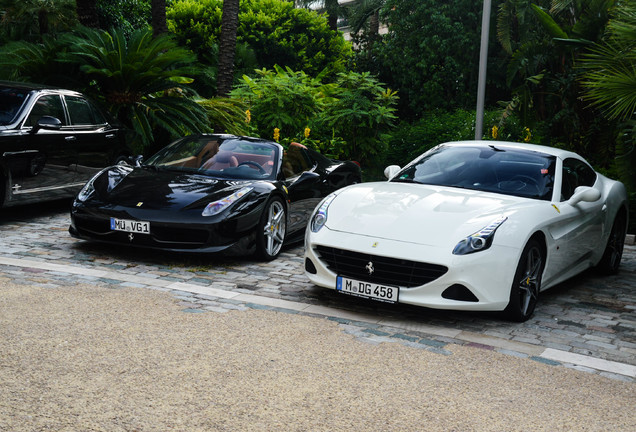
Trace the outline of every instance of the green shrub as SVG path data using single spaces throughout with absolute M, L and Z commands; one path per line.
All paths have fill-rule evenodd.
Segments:
M 340 73 L 334 83 L 324 84 L 320 78 L 313 78 L 304 73 L 276 67 L 274 71 L 264 69 L 257 71 L 259 76 L 255 78 L 244 76 L 242 83 L 233 90 L 232 97 L 246 101 L 249 106 L 252 130 L 259 136 L 286 143 L 293 141 L 300 142 L 331 156 L 365 162 L 373 160 L 386 149 L 381 134 L 391 129 L 395 117 L 394 113 L 397 95 L 367 73 Z
M 295 72 L 288 68 L 276 67 L 274 71 L 265 69 L 257 70 L 257 77 L 244 76 L 242 81 L 232 92 L 232 97 L 245 101 L 248 105 L 250 113 L 252 131 L 257 135 L 264 138 L 273 139 L 274 129 L 279 129 L 279 137 L 291 139 L 301 136 L 304 130 L 312 121 L 331 99 L 326 96 L 334 90 L 330 90 L 334 85 L 323 85 L 320 80 L 309 76 L 304 72 Z
M 330 29 L 325 18 L 314 11 L 294 8 L 293 2 L 274 0 L 244 0 L 240 2 L 239 25 L 237 32 L 237 44 L 246 46 L 255 53 L 257 67 L 271 69 L 276 65 L 287 67 L 293 70 L 301 70 L 314 77 L 323 72 L 332 76 L 345 70 L 345 64 L 352 55 L 351 47 L 340 34 Z M 188 46 L 202 59 L 204 55 L 215 54 L 220 32 L 222 0 L 176 0 L 167 10 L 168 27 L 176 36 L 180 44 Z
M 418 120 L 412 123 L 403 122 L 399 124 L 387 139 L 388 149 L 384 156 L 383 161 L 385 165 L 396 164 L 402 166 L 429 149 L 443 142 L 474 139 L 475 129 L 475 111 L 458 109 L 454 111 L 436 110 L 427 112 Z M 495 115 L 495 111 L 486 113 L 484 124 L 489 124 L 489 120 Z

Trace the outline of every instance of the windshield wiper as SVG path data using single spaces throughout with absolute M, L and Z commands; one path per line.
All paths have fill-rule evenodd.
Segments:
M 391 182 L 396 182 L 413 183 L 418 183 L 420 182 L 416 182 L 414 179 L 408 178 L 394 178 L 396 179 L 392 179 Z

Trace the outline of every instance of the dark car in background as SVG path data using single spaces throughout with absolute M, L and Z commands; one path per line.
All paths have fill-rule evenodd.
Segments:
M 128 155 L 125 142 L 125 130 L 81 93 L 38 85 L 0 81 L 0 207 L 36 202 L 74 196 L 89 179 L 103 168 L 116 162 L 120 158 Z
M 333 191 L 361 181 L 360 167 L 354 162 L 332 160 L 295 142 L 285 148 L 277 143 L 263 139 L 214 134 L 190 135 L 177 140 L 137 166 L 117 165 L 104 170 L 89 181 L 76 198 L 72 206 L 70 234 L 77 238 L 129 247 L 148 248 L 182 252 L 223 253 L 244 255 L 255 254 L 263 260 L 271 260 L 277 257 L 284 243 L 302 240 L 307 221 L 316 204 Z

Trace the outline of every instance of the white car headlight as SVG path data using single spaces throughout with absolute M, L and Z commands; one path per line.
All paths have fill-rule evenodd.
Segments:
M 231 205 L 239 200 L 250 192 L 255 188 L 252 187 L 245 187 L 220 200 L 209 203 L 202 212 L 202 216 L 212 216 L 216 215 L 220 213 Z
M 317 208 L 311 218 L 310 227 L 312 232 L 318 232 L 325 224 L 327 220 L 327 211 L 329 206 L 333 200 L 337 195 L 333 193 L 327 196 Z
M 490 224 L 479 231 L 461 240 L 455 247 L 452 253 L 455 255 L 464 255 L 488 249 L 491 246 L 495 232 L 500 225 L 508 218 L 503 216 L 494 221 Z

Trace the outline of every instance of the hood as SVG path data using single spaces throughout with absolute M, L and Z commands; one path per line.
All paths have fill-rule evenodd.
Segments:
M 253 183 L 239 180 L 223 180 L 201 175 L 143 167 L 128 167 L 116 166 L 106 170 L 94 180 L 94 186 L 98 195 L 103 201 L 113 203 L 125 207 L 134 207 L 143 202 L 143 209 L 169 209 L 178 210 L 192 208 L 203 207 L 213 201 L 226 197 L 242 187 Z
M 461 239 L 482 229 L 501 216 L 508 216 L 531 204 L 528 199 L 484 192 L 429 185 L 385 182 L 354 185 L 342 190 L 329 206 L 326 226 L 331 230 L 352 233 L 377 238 L 389 239 L 431 246 L 452 247 Z

